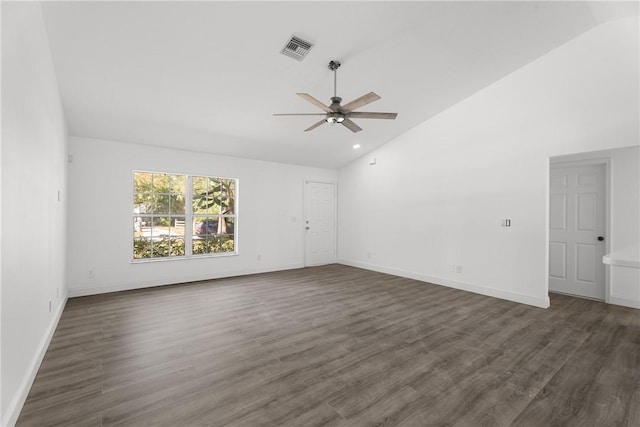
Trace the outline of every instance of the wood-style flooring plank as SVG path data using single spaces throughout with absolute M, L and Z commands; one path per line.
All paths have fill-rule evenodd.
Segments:
M 551 295 L 551 307 L 546 310 L 385 274 L 339 265 L 324 266 L 69 299 L 16 426 L 173 426 L 451 426 L 640 426 L 640 311 L 562 295 Z

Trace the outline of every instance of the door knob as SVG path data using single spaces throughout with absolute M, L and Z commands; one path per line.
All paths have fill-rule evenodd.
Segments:
M 599 241 L 604 241 L 604 237 L 602 236 L 598 236 L 597 239 Z

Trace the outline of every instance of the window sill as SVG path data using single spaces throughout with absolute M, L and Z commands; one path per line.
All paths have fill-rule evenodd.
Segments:
M 232 252 L 228 253 L 205 254 L 201 255 L 182 256 L 155 258 L 132 259 L 130 264 L 142 264 L 160 262 L 181 261 L 199 259 L 221 258 L 228 257 L 238 256 L 238 252 Z

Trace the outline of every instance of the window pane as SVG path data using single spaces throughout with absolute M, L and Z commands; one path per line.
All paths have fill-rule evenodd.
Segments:
M 192 242 L 192 254 L 195 255 L 207 254 L 207 241 L 205 240 L 198 240 L 194 239 Z
M 161 214 L 170 214 L 170 202 L 171 198 L 169 194 L 153 194 L 153 212 Z
M 143 259 L 152 257 L 152 244 L 151 240 L 143 237 L 134 239 L 134 259 Z
M 223 226 L 220 234 L 232 235 L 234 234 L 235 222 L 235 218 L 229 217 L 224 217 L 222 222 Z
M 221 223 L 222 223 L 221 232 L 217 237 L 219 238 L 219 242 L 215 247 L 215 252 L 222 253 L 234 252 L 235 249 L 234 244 L 234 238 L 235 218 L 227 217 L 223 217 Z
M 212 247 L 213 243 L 216 239 L 216 235 L 218 228 L 218 217 L 210 217 L 200 216 L 198 217 L 194 217 L 193 229 L 192 248 L 193 254 L 207 254 L 212 252 Z
M 192 228 L 193 232 L 192 241 L 192 254 L 196 255 L 201 254 L 208 254 L 208 248 L 207 244 L 208 236 L 207 232 L 208 224 L 209 219 L 205 217 L 199 216 L 194 216 L 193 221 Z
M 153 174 L 153 192 L 160 193 L 169 193 L 169 188 L 168 175 L 164 174 Z
M 170 201 L 170 214 L 185 214 L 185 187 L 186 177 L 182 175 L 170 175 L 170 192 L 171 196 Z
M 151 258 L 151 241 L 143 236 L 143 234 L 140 219 L 139 217 L 135 217 L 133 221 L 133 253 L 134 259 Z
M 194 230 L 194 238 L 206 238 L 217 234 L 218 228 L 218 217 L 205 217 L 202 216 L 198 217 L 194 217 L 193 232 Z
M 193 254 L 225 253 L 234 252 L 234 238 L 235 218 L 210 216 L 208 217 L 200 217 L 194 218 L 194 232 L 192 248 Z
M 215 177 L 208 177 L 208 190 L 211 192 L 219 191 L 217 190 L 220 184 L 220 179 Z
M 152 244 L 153 242 L 153 257 L 170 257 L 170 239 L 165 236 L 161 238 L 154 238 Z
M 208 178 L 204 177 L 193 177 L 192 182 L 193 214 L 205 214 L 210 213 L 209 209 L 212 203 L 211 195 L 208 190 L 208 186 L 209 182 Z
M 153 217 L 152 222 L 152 230 L 151 237 L 156 238 L 169 235 L 169 230 L 171 223 L 171 218 L 167 217 Z
M 171 256 L 181 256 L 185 255 L 185 243 L 184 239 L 185 221 L 184 216 L 179 218 L 173 218 L 172 226 L 170 227 L 169 234 L 171 241 Z
M 235 180 L 231 179 L 222 179 L 223 188 L 223 192 L 221 196 L 222 214 L 227 214 L 231 215 L 235 213 Z
M 150 228 L 152 223 L 152 217 L 147 215 L 148 216 L 140 216 L 140 222 L 141 230 L 144 234 L 145 231 L 150 232 Z
M 229 217 L 218 217 L 217 226 L 215 233 L 217 235 L 228 235 L 234 233 L 234 227 L 233 218 Z
M 221 238 L 221 242 L 220 243 L 218 252 L 223 253 L 225 253 L 234 252 L 235 248 L 234 247 L 234 239 L 233 235 L 228 235 L 230 236 L 225 236 Z
M 217 178 L 209 178 L 209 193 L 210 203 L 209 212 L 213 214 L 221 214 L 221 204 L 222 186 L 221 179 Z
M 171 195 L 170 206 L 170 213 L 173 214 L 185 214 L 185 200 L 184 195 L 180 194 L 173 194 Z
M 152 198 L 151 193 L 135 193 L 134 196 L 134 200 L 133 213 L 152 213 Z
M 193 214 L 205 214 L 213 212 L 213 207 L 214 203 L 213 194 L 203 189 L 200 193 L 193 193 Z
M 149 192 L 151 191 L 152 175 L 151 173 L 143 172 L 134 172 L 134 193 L 138 193 Z
M 170 217 L 153 217 L 152 222 L 152 228 L 151 237 L 153 253 L 153 257 L 169 257 L 171 253 L 171 248 L 172 242 L 170 236 L 170 227 L 172 222 Z
M 183 237 L 172 236 L 169 240 L 170 240 L 170 256 L 184 256 L 185 254 L 185 242 Z
M 185 234 L 185 218 L 183 217 L 175 217 L 173 219 L 171 231 L 171 235 L 175 235 L 184 236 Z
M 169 175 L 170 188 L 170 192 L 173 194 L 185 194 L 185 189 L 186 177 L 183 175 Z
M 207 186 L 207 179 L 203 177 L 194 176 L 193 178 L 192 176 L 192 191 L 194 195 L 199 194 L 203 192 L 206 192 Z

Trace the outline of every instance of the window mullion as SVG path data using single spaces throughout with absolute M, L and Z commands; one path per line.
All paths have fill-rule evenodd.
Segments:
M 193 246 L 192 242 L 193 234 L 193 209 L 192 180 L 192 175 L 186 175 L 185 192 L 185 232 L 185 256 L 189 257 L 192 256 L 192 250 Z

